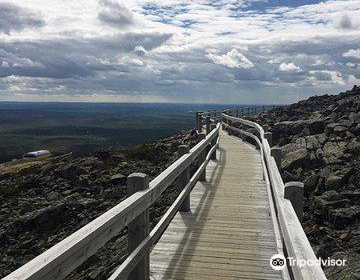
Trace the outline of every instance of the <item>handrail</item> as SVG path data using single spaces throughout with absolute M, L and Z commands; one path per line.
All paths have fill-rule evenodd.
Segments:
M 218 140 L 220 125 L 220 123 L 202 140 L 186 154 L 182 156 L 177 160 L 158 176 L 150 182 L 149 188 L 135 193 L 123 201 L 80 229 L 10 274 L 2 280 L 17 280 L 21 279 L 32 280 L 42 280 L 63 279 L 108 242 L 112 238 L 120 233 L 122 229 L 126 226 L 147 209 L 157 200 L 165 189 L 187 168 L 211 145 L 212 148 L 202 164 L 165 215 L 158 226 L 153 230 L 146 240 L 150 239 L 149 244 L 154 242 L 162 230 L 171 219 L 186 195 L 190 190 L 195 182 L 208 163 L 208 159 L 218 146 Z M 142 251 L 140 247 L 142 242 L 129 257 L 134 255 L 139 256 Z M 134 259 L 130 264 L 134 265 Z M 215 144 L 214 139 L 218 139 Z
M 126 280 L 129 274 L 134 268 L 140 259 L 145 256 L 150 249 L 161 236 L 164 231 L 170 223 L 177 212 L 181 204 L 189 193 L 190 193 L 200 177 L 202 172 L 204 171 L 211 158 L 211 155 L 215 152 L 219 145 L 219 137 L 216 143 L 207 154 L 206 159 L 197 170 L 190 180 L 181 192 L 177 198 L 164 215 L 151 232 L 146 239 L 144 239 L 141 243 L 127 258 L 116 270 L 111 276 L 108 280 Z
M 229 124 L 228 121 L 242 124 L 256 129 L 260 136 L 256 141 L 257 136 L 252 134 L 252 137 L 262 149 L 262 160 L 266 163 L 267 171 L 274 199 L 274 204 L 276 208 L 278 221 L 280 230 L 287 253 L 288 257 L 291 257 L 297 260 L 317 260 L 316 256 L 308 240 L 299 220 L 290 200 L 284 198 L 284 191 L 285 187 L 274 158 L 271 154 L 271 150 L 268 141 L 265 137 L 263 128 L 259 124 L 240 118 L 236 118 L 223 113 L 221 118 L 227 122 L 223 122 L 227 128 L 241 133 L 250 136 L 251 133 L 245 131 L 234 127 Z M 295 280 L 318 280 L 327 279 L 321 267 L 322 266 L 299 266 L 295 265 L 289 267 Z
M 253 105 L 251 106 L 239 106 L 230 108 L 226 108 L 222 109 L 205 111 L 199 112 L 204 118 L 204 120 L 207 115 L 215 114 L 214 115 L 218 114 L 220 115 L 226 111 L 230 113 L 232 112 L 236 112 L 236 117 L 241 117 L 239 116 L 241 113 L 241 116 L 259 113 L 265 113 L 266 111 L 274 109 L 280 107 L 280 105 L 260 105 L 262 106 L 257 105 Z

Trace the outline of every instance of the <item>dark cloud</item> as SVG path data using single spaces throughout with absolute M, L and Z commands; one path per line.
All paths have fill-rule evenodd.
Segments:
M 28 27 L 40 27 L 45 24 L 40 14 L 20 7 L 10 3 L 0 3 L 0 33 L 4 33 L 8 34 L 13 31 L 20 31 Z
M 99 2 L 99 3 L 101 7 L 101 11 L 98 14 L 98 18 L 102 23 L 115 27 L 125 27 L 134 24 L 134 20 L 133 13 L 126 7 L 118 3 L 111 1 L 107 0 L 103 0 Z
M 150 50 L 159 46 L 168 40 L 171 36 L 170 34 L 154 33 L 126 33 L 110 37 L 105 37 L 90 39 L 64 39 L 32 41 L 4 42 L 0 42 L 0 77 L 15 75 L 33 77 L 63 78 L 93 76 L 97 71 L 109 71 L 116 70 L 120 72 L 126 71 L 126 66 L 120 65 L 116 62 L 118 56 L 122 54 L 132 53 L 136 45 L 142 45 L 145 49 Z

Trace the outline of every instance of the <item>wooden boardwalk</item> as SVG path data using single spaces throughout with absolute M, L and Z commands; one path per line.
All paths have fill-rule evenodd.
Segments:
M 197 280 L 206 279 L 282 279 L 281 272 L 273 270 L 269 264 L 271 256 L 278 253 L 275 232 L 271 217 L 272 213 L 262 169 L 260 152 L 251 146 L 221 131 L 220 136 L 220 148 L 217 154 L 218 161 L 211 161 L 207 168 L 207 182 L 198 182 L 191 193 L 191 211 L 184 213 L 178 212 L 152 251 L 150 259 L 150 278 L 158 280 L 181 279 Z

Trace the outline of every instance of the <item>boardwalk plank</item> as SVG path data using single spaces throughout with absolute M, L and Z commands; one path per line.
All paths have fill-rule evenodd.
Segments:
M 270 257 L 278 252 L 271 216 L 266 187 L 263 177 L 260 154 L 256 149 L 221 132 L 220 148 L 217 155 L 218 161 L 209 163 L 207 170 L 207 182 L 198 182 L 191 193 L 191 212 L 177 214 L 151 253 L 151 279 L 155 280 L 216 279 L 281 279 L 283 274 L 272 269 L 269 264 Z

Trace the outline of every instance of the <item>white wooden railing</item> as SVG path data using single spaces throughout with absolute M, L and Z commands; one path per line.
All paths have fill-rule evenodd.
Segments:
M 299 260 L 317 260 L 314 252 L 310 244 L 300 223 L 303 213 L 303 184 L 298 182 L 291 182 L 284 184 L 280 174 L 281 153 L 281 149 L 277 147 L 271 148 L 272 142 L 272 134 L 268 132 L 264 132 L 264 130 L 259 124 L 240 118 L 231 116 L 226 112 L 221 114 L 223 128 L 231 134 L 238 135 L 244 140 L 253 139 L 255 145 L 261 152 L 262 159 L 264 166 L 264 175 L 270 184 L 272 196 L 284 249 L 284 253 L 289 257 Z M 291 277 L 296 280 L 318 280 L 327 279 L 321 267 L 321 266 L 301 266 L 288 266 Z M 248 132 L 249 128 L 255 129 L 255 133 Z
M 137 280 L 149 278 L 149 254 L 154 244 L 160 237 L 173 218 L 177 211 L 188 211 L 190 203 L 190 192 L 198 180 L 205 180 L 206 167 L 210 160 L 216 157 L 216 150 L 219 145 L 219 134 L 220 124 L 213 123 L 209 128 L 206 135 L 202 133 L 198 134 L 200 142 L 190 150 L 187 146 L 180 146 L 178 152 L 180 157 L 162 173 L 150 182 L 147 174 L 133 173 L 128 177 L 127 186 L 129 197 L 68 237 L 4 278 L 2 280 L 17 280 L 21 279 L 32 280 L 50 280 L 63 279 L 99 250 L 112 238 L 118 235 L 124 227 L 128 226 L 128 234 L 129 254 L 126 260 L 120 265 L 109 279 L 128 279 Z M 149 230 L 149 208 L 161 195 L 168 186 L 177 179 L 177 187 L 182 190 L 177 198 L 151 232 Z M 194 174 L 190 179 L 190 165 L 194 163 L 197 158 L 200 164 Z

